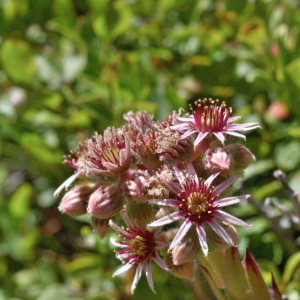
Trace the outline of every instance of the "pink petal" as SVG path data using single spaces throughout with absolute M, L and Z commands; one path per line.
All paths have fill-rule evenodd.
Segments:
M 208 134 L 208 132 L 202 133 L 204 132 L 200 132 L 194 143 L 194 147 L 195 146 L 201 142 Z
M 241 119 L 241 116 L 234 116 L 236 117 L 232 117 L 228 119 L 227 123 L 231 123 L 239 119 Z
M 154 248 L 156 249 L 160 249 L 165 247 L 169 245 L 163 242 L 156 241 L 155 244 Z
M 225 198 L 215 201 L 213 204 L 214 207 L 222 207 L 232 205 L 238 203 L 243 200 L 244 200 L 250 197 L 250 195 L 241 195 L 243 196 L 229 197 Z
M 125 248 L 128 246 L 123 244 L 122 244 L 118 241 L 111 237 L 110 236 L 110 240 L 111 244 L 112 244 L 117 247 Z
M 180 139 L 184 139 L 189 136 L 197 132 L 197 130 L 194 130 L 193 129 L 186 131 L 180 138 Z
M 170 246 L 168 250 L 169 251 L 173 249 L 183 238 L 187 232 L 188 232 L 192 225 L 192 222 L 188 219 L 186 219 L 183 223 L 179 229 Z
M 199 187 L 199 179 L 197 174 L 192 164 L 190 162 L 188 165 L 188 171 L 191 178 L 192 176 L 194 180 L 195 180 L 197 188 Z
M 125 164 L 126 158 L 126 154 L 125 149 L 121 149 L 119 152 L 119 164 L 120 166 L 124 166 Z
M 200 244 L 203 252 L 206 257 L 208 254 L 208 246 L 207 242 L 206 233 L 204 227 L 202 223 L 197 223 L 196 226 L 196 228 Z
M 125 223 L 128 227 L 134 227 L 132 223 L 128 217 L 127 216 L 124 210 L 120 210 L 122 211 L 120 213 Z
M 115 164 L 108 162 L 103 162 L 103 166 L 110 170 L 114 172 L 118 172 L 119 170 L 119 166 L 116 164 Z
M 112 277 L 114 277 L 124 272 L 125 272 L 130 269 L 133 265 L 129 262 L 128 263 L 120 268 L 115 272 L 113 273 Z
M 131 292 L 133 295 L 135 288 L 136 290 L 136 287 L 141 277 L 144 264 L 144 262 L 142 262 L 138 264 L 135 275 L 131 288 Z
M 163 269 L 167 271 L 169 271 L 168 267 L 166 265 L 162 259 L 161 259 L 157 253 L 155 253 L 153 257 L 153 260 Z
M 177 120 L 183 122 L 191 122 L 195 123 L 194 117 L 193 116 L 191 117 L 177 117 Z
M 164 206 L 179 207 L 179 206 L 181 203 L 181 201 L 173 199 L 150 199 L 152 200 L 148 200 L 148 202 L 154 204 Z
M 223 134 L 220 132 L 213 132 L 213 133 L 222 143 L 224 145 L 225 138 Z
M 171 126 L 170 125 L 170 129 L 175 130 L 185 130 L 190 129 L 190 125 L 187 123 L 180 123 L 182 124 L 178 124 Z
M 80 174 L 78 172 L 76 173 L 71 176 L 58 187 L 54 193 L 54 197 L 58 197 L 60 193 L 64 188 L 68 189 L 68 188 Z
M 122 229 L 117 225 L 114 223 L 112 219 L 110 219 L 109 222 L 110 227 L 118 233 L 120 233 L 126 236 L 130 236 L 129 233 Z
M 146 265 L 146 274 L 147 280 L 149 284 L 150 287 L 154 293 L 156 293 L 154 289 L 153 281 L 152 276 L 151 264 L 151 260 L 149 260 L 151 259 L 147 260 Z
M 130 141 L 128 137 L 128 134 L 126 134 L 125 137 L 125 143 L 126 157 L 126 161 L 129 161 L 131 158 L 131 145 Z
M 238 137 L 243 138 L 245 140 L 246 140 L 246 136 L 238 133 L 229 131 L 225 131 L 226 134 Z
M 186 180 L 182 172 L 176 167 L 172 168 L 174 169 L 175 174 L 179 181 L 182 188 L 183 190 L 184 188 L 184 184 L 186 181 Z
M 208 189 L 213 181 L 219 174 L 219 172 L 217 173 L 212 175 L 205 181 L 205 185 L 207 185 L 207 189 Z
M 153 227 L 162 226 L 176 221 L 182 218 L 185 215 L 181 212 L 177 211 L 160 219 L 156 221 L 155 221 L 148 225 L 149 226 Z
M 250 227 L 252 226 L 235 217 L 223 211 L 217 210 L 216 210 L 211 214 L 214 216 L 219 218 L 223 220 L 231 223 L 236 225 L 248 227 Z
M 214 190 L 212 194 L 212 198 L 218 197 L 216 196 L 221 193 L 233 183 L 236 178 L 236 176 L 232 176 L 232 177 L 228 179 L 224 182 L 217 186 Z
M 159 177 L 167 187 L 177 195 L 180 193 L 181 193 L 181 189 L 175 184 L 171 182 L 168 182 L 164 177 L 159 175 Z
M 213 219 L 208 219 L 207 221 L 208 223 L 215 232 L 227 243 L 233 246 L 235 246 L 234 245 L 231 239 L 227 233 L 222 226 Z

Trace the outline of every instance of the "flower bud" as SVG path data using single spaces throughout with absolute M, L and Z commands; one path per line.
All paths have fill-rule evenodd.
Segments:
M 231 245 L 230 245 L 217 234 L 215 232 L 210 226 L 205 227 L 208 242 L 212 247 L 211 246 L 210 249 L 214 248 L 215 249 L 226 249 L 231 247 Z M 234 226 L 224 221 L 218 221 L 218 222 L 226 232 L 234 243 L 237 244 L 239 243 L 240 239 L 238 235 L 238 233 Z
M 203 158 L 203 163 L 205 168 L 209 173 L 213 174 L 221 172 L 220 173 L 221 175 L 226 176 L 231 171 L 232 167 L 232 158 L 229 152 L 224 148 L 210 148 L 206 150 L 206 151 Z
M 164 258 L 164 261 L 172 274 L 176 277 L 181 278 L 185 278 L 190 280 L 194 280 L 194 262 L 183 263 L 183 264 L 178 265 L 174 265 L 172 259 L 172 255 L 169 253 L 167 253 Z
M 147 202 L 145 203 L 136 203 L 132 201 L 127 201 L 126 206 L 126 214 L 131 221 L 135 223 L 137 221 L 142 224 L 149 224 L 153 219 L 153 214 L 154 214 L 153 210 L 153 206 Z
M 109 219 L 101 219 L 93 217 L 92 218 L 92 225 L 95 230 L 96 230 L 101 238 L 102 240 L 105 237 L 110 230 L 109 222 L 108 224 Z
M 244 146 L 240 144 L 232 144 L 225 146 L 223 149 L 229 153 L 231 155 L 232 159 L 232 168 L 234 175 L 238 175 L 239 172 L 242 173 L 244 169 L 248 167 L 248 166 L 251 162 L 255 161 L 255 156 Z
M 130 180 L 127 180 L 124 186 L 123 190 L 126 197 L 129 201 L 139 202 L 143 202 L 147 199 L 148 189 L 149 181 L 148 183 L 149 176 L 146 172 L 142 171 L 136 171 L 133 176 L 131 176 Z
M 194 151 L 194 143 L 192 136 L 190 136 L 184 139 L 181 139 L 182 133 L 178 131 L 174 131 L 169 128 L 166 128 L 160 132 L 160 136 L 158 138 L 159 142 L 158 145 L 158 149 L 155 151 L 160 154 L 160 160 L 164 161 L 168 160 L 171 161 L 182 162 L 188 160 L 192 155 Z
M 125 120 L 127 124 L 136 126 L 142 130 L 144 132 L 149 128 L 151 128 L 153 117 L 154 119 L 154 115 L 150 115 L 148 112 L 139 110 L 141 111 L 134 113 L 131 111 L 123 115 L 123 119 Z
M 200 248 L 196 231 L 195 226 L 192 227 L 184 237 L 181 242 L 176 246 L 172 249 L 173 263 L 176 265 L 178 265 L 189 262 L 193 262 L 196 258 Z
M 87 212 L 98 218 L 103 219 L 110 218 L 120 212 L 123 206 L 124 201 L 122 195 L 115 187 L 111 186 L 104 186 L 97 189 L 90 197 Z
M 87 186 L 81 185 L 77 185 L 79 186 L 76 186 L 65 194 L 58 208 L 62 213 L 66 213 L 72 216 L 78 216 L 86 213 L 88 209 L 86 209 L 89 198 L 93 190 Z

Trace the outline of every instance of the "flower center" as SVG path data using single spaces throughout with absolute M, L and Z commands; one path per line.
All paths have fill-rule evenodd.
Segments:
M 210 205 L 206 197 L 202 194 L 198 192 L 192 192 L 187 199 L 187 202 L 186 202 L 188 210 L 189 210 L 190 214 L 194 215 L 194 217 L 199 217 L 204 213 L 208 212 Z
M 139 256 L 147 257 L 151 256 L 154 250 L 154 243 L 153 239 L 150 240 L 149 238 L 138 235 L 136 235 L 130 242 L 130 246 L 132 250 L 133 253 Z

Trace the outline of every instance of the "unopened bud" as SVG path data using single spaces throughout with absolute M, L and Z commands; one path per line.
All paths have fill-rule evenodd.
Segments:
M 176 277 L 181 278 L 185 278 L 190 280 L 194 280 L 194 262 L 182 263 L 184 264 L 177 265 L 173 264 L 172 255 L 171 253 L 167 253 L 164 258 L 164 261 L 166 264 L 171 273 Z
M 127 180 L 124 186 L 123 190 L 126 197 L 129 201 L 140 202 L 146 201 L 145 200 L 150 197 L 147 197 L 148 191 L 148 184 L 149 175 L 146 173 L 142 171 L 138 171 L 129 179 L 131 180 Z
M 93 217 L 92 218 L 92 225 L 94 229 L 98 232 L 99 236 L 103 239 L 107 234 L 110 230 L 109 222 L 108 224 L 109 219 L 101 219 Z
M 233 174 L 238 175 L 238 172 L 243 172 L 244 168 L 245 170 L 251 162 L 255 161 L 255 156 L 244 146 L 240 144 L 232 144 L 225 146 L 224 149 L 229 152 L 232 158 L 232 163 L 233 161 L 232 168 Z
M 176 246 L 172 249 L 173 263 L 176 265 L 178 265 L 189 262 L 193 262 L 196 258 L 199 251 L 200 247 L 198 240 L 197 233 L 195 227 L 193 226 L 184 237 L 181 242 Z
M 78 216 L 86 213 L 87 211 L 86 207 L 90 196 L 93 190 L 87 186 L 81 185 L 77 186 L 76 186 L 65 194 L 58 208 L 62 213 L 66 213 L 72 216 Z
M 210 226 L 206 226 L 205 229 L 207 234 L 207 238 L 208 242 L 212 247 L 210 247 L 211 251 L 213 249 L 226 249 L 232 246 L 228 244 L 228 243 L 217 234 L 215 232 Z M 218 221 L 218 222 L 230 237 L 234 244 L 238 244 L 240 240 L 238 233 L 235 227 L 228 223 L 223 221 Z
M 209 173 L 213 174 L 221 172 L 220 173 L 221 175 L 226 176 L 231 171 L 232 167 L 232 158 L 229 152 L 225 148 L 216 148 L 212 149 L 212 148 L 207 149 L 204 155 L 203 159 L 203 163 L 205 168 Z
M 145 203 L 136 203 L 132 201 L 127 201 L 126 206 L 126 214 L 131 221 L 135 223 L 137 221 L 141 224 L 145 225 L 150 223 L 153 219 L 153 214 L 154 214 L 153 210 L 153 206 L 147 202 Z
M 105 186 L 97 189 L 90 197 L 87 210 L 88 213 L 98 218 L 103 219 L 110 218 L 120 212 L 123 206 L 124 201 L 122 195 L 115 187 L 111 186 Z

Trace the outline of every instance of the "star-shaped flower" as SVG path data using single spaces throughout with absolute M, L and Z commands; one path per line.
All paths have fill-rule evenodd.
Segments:
M 161 226 L 183 219 L 184 221 L 178 231 L 169 248 L 169 251 L 175 247 L 183 238 L 185 234 L 189 231 L 193 223 L 196 225 L 197 232 L 200 244 L 204 254 L 207 256 L 208 252 L 207 236 L 205 231 L 204 224 L 208 224 L 224 241 L 233 246 L 235 246 L 230 237 L 221 225 L 216 220 L 216 218 L 241 226 L 251 226 L 239 219 L 219 209 L 222 207 L 234 204 L 251 196 L 247 195 L 217 199 L 220 194 L 234 182 L 236 176 L 231 177 L 216 187 L 210 185 L 219 173 L 212 175 L 205 182 L 199 179 L 192 165 L 189 163 L 188 168 L 190 180 L 186 179 L 181 171 L 174 166 L 174 170 L 180 184 L 180 186 L 161 177 L 161 179 L 167 187 L 177 195 L 177 199 L 150 199 L 149 203 L 177 208 L 176 211 L 148 225 L 154 227 Z
M 261 126 L 256 122 L 247 123 L 241 124 L 231 124 L 235 121 L 241 118 L 240 116 L 230 117 L 232 112 L 230 107 L 229 111 L 226 107 L 225 101 L 218 107 L 218 100 L 214 101 L 210 98 L 208 104 L 206 103 L 207 99 L 205 98 L 203 101 L 199 100 L 195 103 L 197 107 L 195 111 L 190 104 L 190 108 L 193 114 L 188 117 L 179 117 L 176 119 L 182 123 L 169 127 L 173 130 L 186 131 L 180 138 L 183 139 L 193 134 L 198 133 L 197 137 L 194 144 L 195 146 L 201 142 L 207 135 L 212 134 L 220 140 L 224 145 L 225 138 L 224 134 L 240 137 L 244 139 L 247 138 L 243 135 L 235 131 L 246 131 L 254 129 L 261 128 Z
M 147 280 L 153 292 L 155 293 L 153 284 L 151 263 L 152 259 L 162 268 L 168 271 L 169 269 L 160 257 L 157 252 L 158 249 L 163 248 L 168 244 L 158 241 L 156 236 L 160 229 L 160 227 L 155 228 L 154 230 L 150 231 L 137 223 L 135 226 L 123 215 L 123 217 L 128 227 L 127 229 L 118 227 L 111 219 L 109 222 L 110 226 L 126 241 L 118 241 L 113 238 L 110 239 L 111 243 L 116 246 L 123 248 L 116 251 L 118 257 L 123 263 L 128 262 L 126 264 L 116 271 L 113 275 L 113 277 L 127 271 L 135 265 L 137 265 L 135 276 L 131 288 L 131 292 L 133 293 L 141 277 L 144 266 L 146 274 Z

